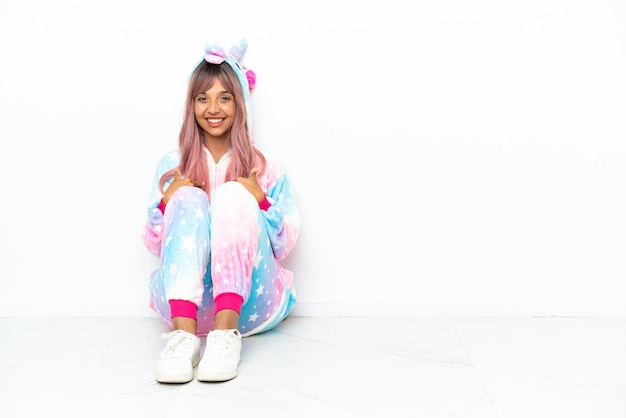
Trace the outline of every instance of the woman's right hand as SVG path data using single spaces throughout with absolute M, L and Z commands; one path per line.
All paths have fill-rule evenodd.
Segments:
M 180 170 L 176 167 L 174 174 L 174 178 L 173 180 L 165 191 L 163 198 L 163 203 L 167 204 L 172 195 L 181 187 L 185 186 L 202 187 L 205 185 L 201 182 L 187 178 L 181 178 L 181 174 Z

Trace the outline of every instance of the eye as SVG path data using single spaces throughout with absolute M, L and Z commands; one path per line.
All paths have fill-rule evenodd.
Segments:
M 201 95 L 196 97 L 196 101 L 200 102 L 204 102 L 208 99 L 205 96 Z
M 229 95 L 223 95 L 225 96 L 221 96 L 220 100 L 223 102 L 228 102 L 233 100 L 233 98 Z

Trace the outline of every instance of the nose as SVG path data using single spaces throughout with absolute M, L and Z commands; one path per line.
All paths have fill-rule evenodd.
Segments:
M 219 103 L 216 101 L 209 101 L 209 103 L 207 105 L 206 111 L 211 114 L 215 114 L 219 112 Z

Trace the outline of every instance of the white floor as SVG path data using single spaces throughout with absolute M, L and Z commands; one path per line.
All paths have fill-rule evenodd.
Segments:
M 224 383 L 159 384 L 153 379 L 154 367 L 164 343 L 159 334 L 167 331 L 158 318 L 50 318 L 44 319 L 0 318 L 0 418 L 186 417 L 349 417 L 576 418 L 626 418 L 626 318 L 316 318 L 290 317 L 272 332 L 245 338 L 238 378 Z

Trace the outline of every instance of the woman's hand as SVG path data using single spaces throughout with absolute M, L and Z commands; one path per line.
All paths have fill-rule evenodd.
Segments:
M 194 180 L 187 178 L 181 178 L 181 174 L 180 170 L 176 167 L 173 180 L 165 191 L 163 199 L 162 199 L 164 204 L 167 204 L 172 195 L 181 187 L 186 186 L 203 187 L 203 183 L 199 181 Z
M 257 179 L 257 175 L 260 170 L 257 166 L 251 170 L 251 171 L 248 177 L 238 177 L 237 181 L 245 187 L 255 198 L 257 202 L 261 202 L 265 196 L 264 192 L 258 183 Z

